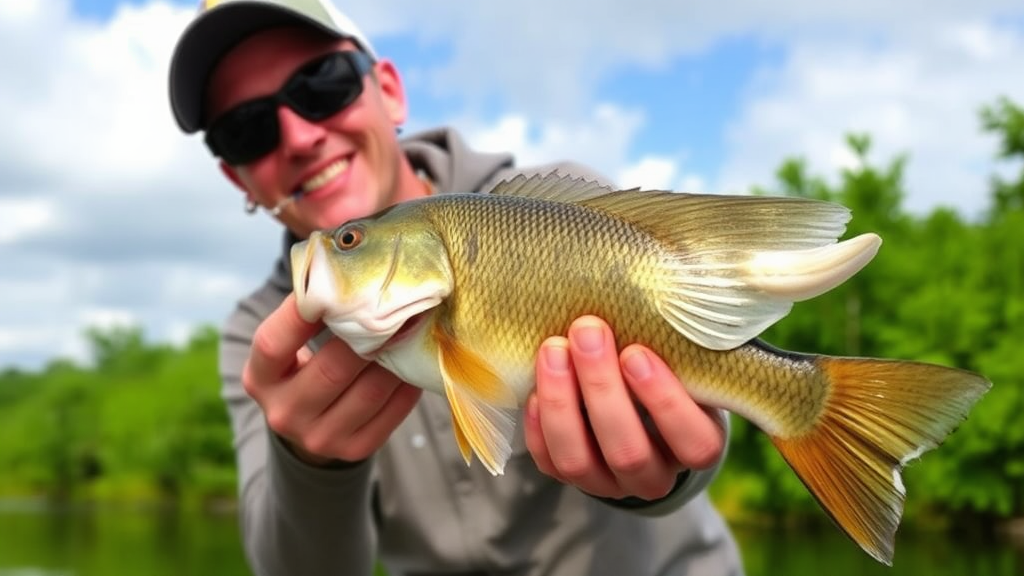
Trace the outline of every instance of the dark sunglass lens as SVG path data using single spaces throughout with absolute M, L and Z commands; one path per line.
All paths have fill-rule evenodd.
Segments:
M 230 111 L 212 125 L 208 134 L 208 140 L 214 152 L 229 164 L 236 165 L 249 163 L 273 151 L 279 140 L 275 103 L 269 100 L 261 100 L 244 104 Z
M 285 97 L 295 110 L 310 120 L 321 120 L 336 113 L 351 103 L 361 94 L 363 86 L 362 76 L 353 66 L 346 53 L 335 53 L 309 65 L 298 73 L 286 91 Z

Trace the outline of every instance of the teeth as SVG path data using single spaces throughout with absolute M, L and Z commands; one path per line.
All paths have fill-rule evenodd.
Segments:
M 321 172 L 309 179 L 303 182 L 301 188 L 304 193 L 310 192 L 324 185 L 330 180 L 347 169 L 350 163 L 346 158 L 332 163 L 326 167 Z

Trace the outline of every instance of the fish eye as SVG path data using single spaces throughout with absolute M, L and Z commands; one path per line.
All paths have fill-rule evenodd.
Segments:
M 356 248 L 363 241 L 364 233 L 360 227 L 354 226 L 348 226 L 340 229 L 334 236 L 334 241 L 337 248 L 344 251 Z

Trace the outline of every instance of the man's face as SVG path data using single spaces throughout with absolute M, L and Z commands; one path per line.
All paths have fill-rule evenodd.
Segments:
M 232 166 L 222 163 L 223 172 L 252 200 L 265 207 L 272 207 L 299 189 L 303 192 L 300 200 L 287 206 L 277 218 L 302 238 L 314 230 L 334 227 L 350 219 L 366 216 L 399 200 L 398 189 L 409 188 L 408 169 L 404 168 L 395 129 L 406 117 L 406 104 L 398 73 L 388 61 L 379 61 L 363 79 L 363 93 L 349 106 L 321 121 L 308 121 L 283 104 L 277 108 L 277 118 L 280 125 L 280 142 L 274 151 L 248 164 Z M 286 28 L 266 31 L 248 38 L 225 56 L 214 70 L 207 88 L 207 120 L 212 120 L 240 103 L 276 92 L 301 66 L 318 57 L 339 50 L 353 50 L 357 47 L 350 41 L 332 41 L 304 29 Z

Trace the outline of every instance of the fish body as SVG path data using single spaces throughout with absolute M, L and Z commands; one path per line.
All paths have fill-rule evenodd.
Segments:
M 816 296 L 843 282 L 867 264 L 877 251 L 881 240 L 871 233 L 838 243 L 850 212 L 837 204 L 794 198 L 678 194 L 653 191 L 615 191 L 590 182 L 552 175 L 545 177 L 519 177 L 486 194 L 448 194 L 399 204 L 377 214 L 313 236 L 292 250 L 294 282 L 299 310 L 307 320 L 321 319 L 359 354 L 377 361 L 407 382 L 449 397 L 456 439 L 468 464 L 473 452 L 492 473 L 499 474 L 509 456 L 518 411 L 535 384 L 535 355 L 546 337 L 566 333 L 572 320 L 590 313 L 607 321 L 621 344 L 642 343 L 664 358 L 698 403 L 734 411 L 766 432 L 811 492 L 843 530 L 874 557 L 889 564 L 905 492 L 898 472 L 906 462 L 940 443 L 991 384 L 976 374 L 951 368 L 892 360 L 838 358 L 777 350 L 756 337 L 788 312 L 794 302 Z

